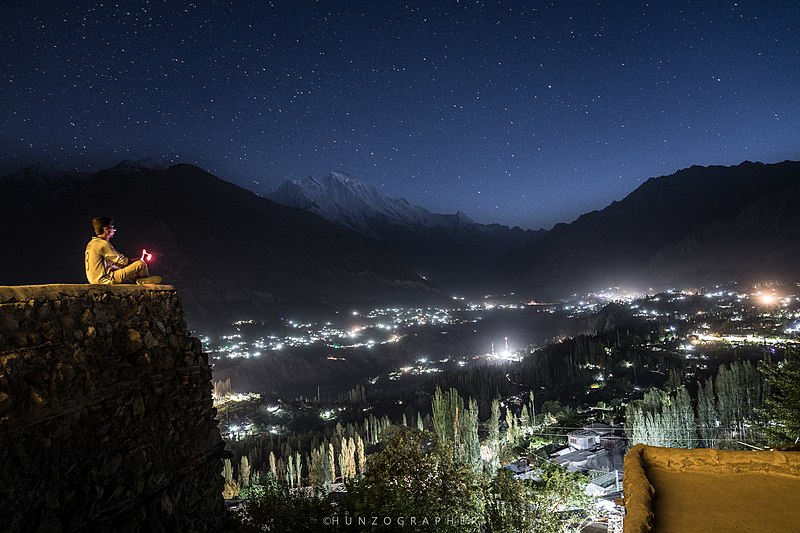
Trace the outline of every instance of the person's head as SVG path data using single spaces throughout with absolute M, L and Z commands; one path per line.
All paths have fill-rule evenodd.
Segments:
M 107 239 L 109 239 L 115 234 L 115 229 L 113 220 L 109 217 L 97 217 L 92 220 L 92 226 L 96 236 Z

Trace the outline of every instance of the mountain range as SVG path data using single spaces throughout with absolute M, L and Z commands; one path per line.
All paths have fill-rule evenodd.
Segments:
M 736 280 L 745 281 L 772 277 L 791 278 L 798 277 L 800 211 L 795 208 L 800 184 L 800 163 L 787 161 L 779 164 L 745 163 L 732 167 L 694 166 L 671 175 L 649 179 L 625 198 L 600 210 L 585 214 L 570 224 L 558 224 L 541 240 L 527 245 L 493 267 L 485 276 L 501 287 L 547 296 L 619 285 L 639 288 L 699 285 Z
M 343 172 L 333 172 L 323 177 L 287 181 L 267 197 L 280 204 L 309 211 L 339 225 L 380 241 L 405 263 L 437 286 L 450 290 L 462 290 L 479 282 L 479 276 L 502 254 L 539 240 L 546 234 L 545 230 L 532 231 L 495 224 L 488 225 L 475 222 L 460 211 L 454 214 L 438 214 L 411 204 L 407 200 L 390 198 L 376 188 L 353 179 Z
M 143 247 L 155 253 L 152 271 L 180 289 L 184 302 L 198 314 L 247 317 L 247 310 L 297 307 L 337 309 L 385 303 L 440 303 L 454 290 L 470 295 L 513 290 L 530 297 L 547 298 L 610 286 L 642 287 L 697 286 L 733 280 L 796 279 L 800 254 L 800 163 L 788 161 L 776 164 L 745 163 L 732 167 L 692 167 L 667 176 L 649 179 L 623 199 L 545 232 L 474 223 L 462 213 L 438 215 L 401 199 L 393 199 L 340 173 L 285 183 L 267 199 L 218 178 L 195 166 L 182 164 L 159 168 L 140 162 L 128 162 L 94 173 L 63 172 L 32 166 L 0 178 L 0 230 L 7 260 L 0 263 L 0 284 L 84 283 L 82 249 L 91 236 L 90 219 L 101 214 L 114 217 L 118 230 L 113 245 L 135 257 Z
M 125 255 L 138 257 L 143 247 L 155 254 L 150 270 L 180 289 L 183 303 L 197 308 L 199 314 L 227 313 L 241 319 L 252 309 L 280 306 L 337 308 L 350 305 L 368 305 L 383 302 L 429 302 L 441 299 L 436 290 L 372 240 L 302 210 L 285 207 L 211 175 L 196 166 L 180 164 L 162 170 L 125 162 L 115 167 L 90 174 L 60 173 L 34 165 L 0 179 L 0 194 L 5 208 L 0 212 L 0 227 L 7 260 L 0 263 L 0 284 L 85 283 L 82 250 L 92 235 L 90 223 L 93 216 L 112 216 L 118 229 L 112 244 Z

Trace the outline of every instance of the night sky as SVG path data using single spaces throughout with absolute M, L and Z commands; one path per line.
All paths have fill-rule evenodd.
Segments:
M 0 175 L 36 162 L 61 169 L 98 170 L 131 158 L 194 163 L 223 178 L 263 194 L 285 181 L 340 170 L 387 193 L 438 212 L 463 211 L 476 220 L 536 228 L 566 221 L 625 196 L 648 177 L 668 174 L 694 164 L 736 164 L 744 160 L 774 162 L 800 157 L 800 1 L 716 2 L 613 2 L 335 1 L 235 2 L 2 0 L 0 8 Z

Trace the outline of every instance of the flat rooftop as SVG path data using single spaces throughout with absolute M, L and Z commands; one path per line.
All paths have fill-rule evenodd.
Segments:
M 800 452 L 756 451 L 737 451 L 706 449 L 684 449 L 652 447 L 639 444 L 633 447 L 626 456 L 623 481 L 626 511 L 624 533 L 643 533 L 652 531 L 660 533 L 773 532 L 800 531 L 798 512 L 800 489 Z

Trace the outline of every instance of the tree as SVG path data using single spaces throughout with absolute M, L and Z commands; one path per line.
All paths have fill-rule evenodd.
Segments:
M 275 451 L 270 451 L 269 456 L 269 465 L 270 473 L 274 476 L 277 481 L 278 478 L 278 471 L 276 459 L 274 452 Z
M 704 382 L 698 385 L 698 392 L 697 415 L 700 437 L 705 447 L 710 448 L 714 447 L 717 430 L 717 425 L 719 422 L 719 415 L 716 409 L 713 384 L 713 379 L 710 378 Z
M 239 473 L 240 485 L 243 487 L 247 487 L 250 483 L 250 464 L 247 455 L 243 455 L 240 460 Z
M 794 358 L 788 358 L 780 364 L 762 364 L 761 369 L 769 386 L 769 393 L 766 399 L 766 412 L 769 422 L 764 429 L 772 445 L 796 444 L 800 443 L 800 359 Z
M 326 441 L 311 451 L 311 463 L 309 473 L 309 481 L 315 492 L 329 492 L 335 476 L 335 468 L 333 456 L 333 446 Z
M 407 428 L 392 428 L 385 449 L 368 457 L 368 469 L 364 476 L 348 485 L 348 491 L 341 503 L 342 508 L 354 516 L 377 516 L 404 517 L 408 525 L 411 517 L 428 518 L 428 525 L 416 523 L 414 531 L 458 532 L 480 531 L 483 512 L 481 477 L 469 467 L 454 460 L 452 449 L 447 445 L 441 446 L 436 438 L 428 432 Z M 372 531 L 394 530 L 395 526 L 378 525 Z M 439 523 L 433 524 L 436 517 L 441 518 Z
M 696 443 L 696 432 L 694 414 L 690 397 L 685 387 L 681 384 L 674 392 L 668 393 L 659 389 L 652 389 L 645 394 L 643 399 L 627 404 L 625 428 L 630 444 L 642 443 L 654 446 L 693 448 Z
M 226 482 L 233 480 L 233 473 L 232 464 L 230 459 L 227 458 L 223 460 L 223 470 L 222 474 Z
M 531 483 L 517 481 L 509 470 L 501 469 L 496 471 L 486 488 L 485 503 L 485 518 L 488 530 L 494 533 L 514 533 L 522 531 L 538 531 L 534 519 L 535 514 L 530 504 L 533 487 Z
M 301 454 L 299 452 L 295 452 L 295 483 L 297 487 L 302 487 L 302 473 L 303 467 Z
M 230 378 L 213 382 L 213 397 L 215 401 L 221 401 L 225 397 L 230 395 L 232 391 L 231 381 Z
M 479 410 L 477 401 L 472 398 L 469 402 L 469 409 L 465 409 L 465 402 L 454 387 L 443 393 L 438 386 L 432 400 L 432 406 L 435 434 L 440 447 L 447 447 L 452 449 L 456 459 L 469 465 L 477 471 L 482 469 L 478 431 L 478 423 Z
M 358 471 L 357 469 L 358 474 L 363 475 L 366 470 L 366 463 L 365 446 L 363 441 L 360 435 L 356 434 L 355 440 L 356 456 Z
M 309 496 L 304 491 L 289 491 L 285 484 L 279 483 L 272 474 L 266 474 L 263 484 L 251 486 L 247 505 L 239 515 L 242 523 L 242 533 L 270 531 L 278 531 L 286 533 L 313 532 L 325 531 L 325 517 L 332 515 L 335 511 L 330 496 L 326 495 L 322 497 Z
M 290 488 L 294 488 L 295 484 L 295 469 L 294 458 L 291 454 L 288 458 L 286 476 L 287 483 L 288 483 Z
M 432 401 L 432 406 L 434 431 L 440 447 L 456 444 L 459 440 L 458 435 L 458 418 L 463 415 L 464 407 L 464 402 L 456 389 L 450 388 L 447 392 L 443 392 L 437 385 Z
M 765 394 L 764 378 L 750 362 L 736 361 L 728 366 L 720 366 L 715 382 L 717 399 L 717 409 L 720 420 L 720 429 L 728 435 L 732 435 L 739 439 L 746 439 L 750 424 L 756 421 L 758 410 L 763 407 Z
M 225 479 L 225 482 L 223 490 L 223 495 L 224 499 L 232 499 L 239 495 L 240 489 L 239 485 L 233 479 L 233 468 L 230 459 L 225 458 L 223 462 L 223 470 L 222 474 Z
M 343 439 L 339 456 L 339 467 L 343 480 L 351 479 L 356 476 L 356 444 L 352 438 Z
M 478 433 L 479 415 L 479 408 L 476 400 L 470 398 L 469 405 L 469 409 L 464 412 L 462 428 L 460 432 L 461 444 L 463 451 L 459 458 L 466 464 L 472 467 L 476 472 L 480 472 L 482 468 L 479 437 Z
M 505 419 L 507 427 L 505 439 L 510 444 L 515 447 L 519 439 L 519 423 L 515 414 L 510 407 L 506 407 Z
M 564 531 L 580 531 L 580 525 L 588 514 L 587 510 L 591 504 L 591 498 L 585 494 L 586 481 L 585 477 L 579 473 L 569 472 L 565 469 L 548 463 L 543 463 L 539 481 L 534 481 L 533 498 L 531 504 L 534 514 L 535 532 L 554 533 Z
M 489 465 L 489 469 L 493 474 L 499 467 L 499 460 L 500 438 L 499 430 L 500 410 L 499 399 L 494 399 L 491 404 L 491 414 L 488 423 L 488 429 L 487 444 L 490 456 Z
M 328 443 L 327 460 L 328 469 L 330 474 L 330 478 L 325 478 L 330 480 L 327 488 L 330 490 L 330 484 L 334 483 L 336 478 L 335 455 L 334 447 L 332 443 Z
M 585 492 L 585 479 L 581 474 L 568 472 L 562 468 L 546 463 L 539 471 L 539 480 L 516 480 L 509 470 L 499 469 L 485 489 L 485 513 L 486 529 L 491 532 L 514 533 L 522 531 L 534 531 L 538 533 L 559 533 L 565 531 L 578 531 L 581 523 L 588 515 L 591 499 Z

